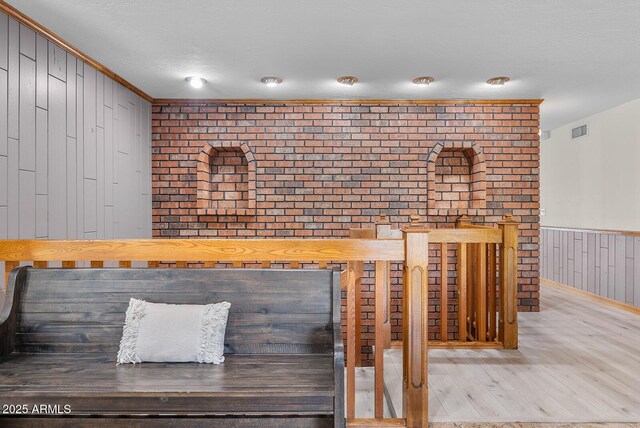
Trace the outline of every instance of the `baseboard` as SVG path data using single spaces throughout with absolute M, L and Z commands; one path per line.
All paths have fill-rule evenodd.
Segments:
M 549 287 L 564 291 L 567 291 L 578 295 L 593 301 L 604 304 L 639 315 L 640 315 L 640 308 L 624 303 L 619 302 L 614 300 L 575 288 L 571 286 L 554 281 L 542 278 L 540 278 L 541 285 L 549 286 Z

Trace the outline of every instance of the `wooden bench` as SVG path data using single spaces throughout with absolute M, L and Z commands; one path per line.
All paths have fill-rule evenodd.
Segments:
M 13 412 L 26 410 L 27 415 L 0 415 L 0 425 L 43 426 L 42 417 L 47 416 L 46 426 L 75 426 L 80 423 L 95 426 L 201 426 L 207 422 L 217 426 L 317 427 L 344 426 L 344 360 L 340 321 L 340 275 L 330 270 L 271 269 L 40 269 L 21 267 L 11 271 L 5 300 L 0 313 L 0 404 Z M 130 297 L 156 302 L 200 304 L 227 301 L 231 303 L 225 342 L 226 361 L 220 365 L 189 363 L 148 363 L 116 366 L 116 356 Z

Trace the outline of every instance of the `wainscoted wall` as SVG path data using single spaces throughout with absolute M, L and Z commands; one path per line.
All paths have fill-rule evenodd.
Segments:
M 623 303 L 640 307 L 640 233 L 635 235 L 584 230 L 542 227 L 540 244 L 541 260 L 541 278 L 547 279 L 567 285 Z
M 89 239 L 151 237 L 150 106 L 148 102 L 8 16 L 0 12 L 0 239 Z

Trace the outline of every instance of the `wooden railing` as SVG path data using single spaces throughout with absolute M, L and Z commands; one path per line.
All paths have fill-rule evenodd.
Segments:
M 408 248 L 404 240 L 372 239 L 235 239 L 221 240 L 150 239 L 144 240 L 72 241 L 14 240 L 0 240 L 0 262 L 4 262 L 7 278 L 10 271 L 21 264 L 31 264 L 37 268 L 61 267 L 66 268 L 75 268 L 81 265 L 93 267 L 114 266 L 124 269 L 140 263 L 150 268 L 161 268 L 165 266 L 215 268 L 219 266 L 268 268 L 275 264 L 291 268 L 308 267 L 326 268 L 329 263 L 347 263 L 350 274 L 347 287 L 349 299 L 353 300 L 356 296 L 355 277 L 365 262 L 382 263 L 405 260 L 407 252 L 416 251 L 413 246 Z M 426 428 L 428 415 L 426 370 L 415 371 L 411 372 L 414 377 L 407 402 L 412 411 L 406 418 L 406 426 Z M 423 297 L 413 307 L 415 320 L 405 320 L 405 324 L 419 330 L 427 326 L 421 326 L 419 320 L 426 318 L 427 277 L 410 284 L 411 289 L 419 290 L 414 295 Z M 353 331 L 356 315 L 352 305 L 347 318 L 349 329 L 347 336 L 350 362 L 356 361 L 353 354 L 357 348 Z M 426 365 L 426 349 L 421 353 L 421 343 L 416 343 L 413 348 L 418 350 L 409 364 Z M 427 272 L 427 261 L 420 250 L 418 255 L 410 256 L 409 260 L 420 269 Z M 427 236 L 427 231 L 415 228 L 405 234 L 413 240 Z M 352 375 L 346 383 L 353 397 L 355 381 Z M 351 412 L 348 422 L 361 424 Z M 405 419 L 391 420 L 396 426 L 405 424 Z M 422 340 L 423 334 L 411 335 L 416 340 Z
M 428 427 L 427 349 L 436 342 L 428 342 L 428 278 L 430 241 L 442 250 L 440 260 L 442 266 L 448 266 L 446 255 L 450 245 L 458 245 L 459 278 L 468 278 L 459 285 L 458 304 L 467 308 L 462 312 L 466 317 L 467 334 L 461 343 L 493 343 L 512 348 L 517 346 L 516 291 L 517 265 L 517 224 L 507 218 L 496 228 L 478 228 L 465 221 L 460 221 L 457 229 L 427 229 L 413 216 L 411 224 L 401 230 L 393 230 L 384 216 L 373 228 L 351 231 L 351 239 L 229 239 L 193 240 L 177 239 L 80 241 L 0 240 L 0 262 L 4 262 L 6 274 L 22 263 L 32 263 L 34 267 L 45 268 L 60 265 L 64 268 L 75 268 L 79 262 L 92 267 L 101 267 L 111 263 L 123 269 L 142 262 L 151 268 L 160 268 L 169 264 L 179 267 L 199 266 L 213 268 L 225 264 L 236 268 L 257 266 L 269 269 L 275 262 L 290 268 L 307 267 L 326 267 L 330 263 L 347 263 L 342 278 L 346 292 L 347 396 L 346 416 L 348 425 Z M 364 420 L 355 418 L 355 368 L 360 360 L 361 307 L 360 294 L 365 262 L 374 264 L 375 298 L 375 368 L 374 419 Z M 384 404 L 383 351 L 391 346 L 391 262 L 403 262 L 402 296 L 403 304 L 403 419 L 384 419 Z M 497 273 L 496 287 L 500 305 L 494 307 L 482 288 L 475 295 L 474 305 L 468 303 L 469 290 L 477 290 L 476 284 L 493 273 Z M 497 339 L 492 340 L 490 315 L 498 307 Z M 499 249 L 497 257 L 487 257 L 482 245 Z M 448 340 L 447 319 L 441 325 L 441 336 Z M 443 293 L 440 304 L 444 309 L 449 306 L 448 293 Z M 488 319 L 487 336 L 482 336 L 482 319 Z M 487 294 L 493 289 L 489 278 Z M 496 260 L 505 260 L 490 269 Z
M 466 347 L 516 349 L 518 342 L 517 315 L 517 268 L 518 224 L 507 214 L 504 219 L 495 227 L 473 225 L 465 215 L 459 219 L 455 229 L 428 229 L 428 239 L 413 250 L 413 254 L 420 253 L 424 263 L 429 264 L 428 253 L 429 249 L 435 250 L 439 287 L 439 340 L 423 340 L 423 348 L 447 348 Z M 374 298 L 375 309 L 374 364 L 374 418 L 384 418 L 384 349 L 403 348 L 403 363 L 406 380 L 409 365 L 407 359 L 412 353 L 416 338 L 410 335 L 416 331 L 403 324 L 403 342 L 391 341 L 391 261 L 375 261 Z M 347 415 L 352 418 L 355 414 L 355 368 L 360 362 L 361 337 L 360 310 L 363 303 L 359 296 L 364 269 L 362 264 L 352 262 L 343 273 L 343 285 L 347 290 L 347 335 L 351 340 L 347 347 Z M 350 238 L 390 240 L 407 240 L 402 230 L 392 229 L 387 217 L 383 215 L 372 228 L 351 229 Z M 412 270 L 408 264 L 409 254 L 407 250 L 403 282 L 403 323 L 412 318 L 411 306 L 415 300 L 407 287 L 412 278 L 407 276 Z M 451 320 L 451 305 L 457 305 L 458 320 Z M 455 277 L 449 275 L 452 262 L 457 266 Z M 416 230 L 418 218 L 412 217 L 413 226 L 404 230 Z M 458 327 L 457 338 L 450 329 L 450 325 L 455 323 Z M 456 280 L 456 293 L 450 291 L 452 277 Z M 429 319 L 425 318 L 420 321 L 426 323 Z

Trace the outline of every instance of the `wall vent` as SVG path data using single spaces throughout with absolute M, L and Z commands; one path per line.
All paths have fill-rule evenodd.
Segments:
M 587 124 L 580 126 L 572 129 L 572 139 L 578 138 L 583 136 L 587 135 Z

